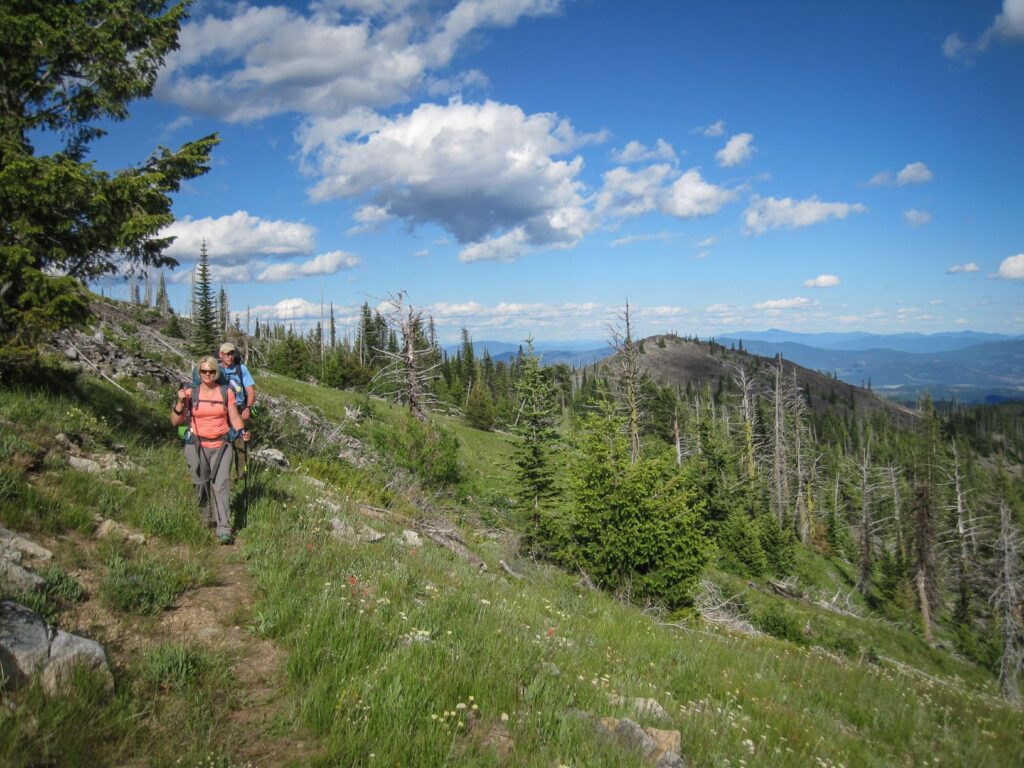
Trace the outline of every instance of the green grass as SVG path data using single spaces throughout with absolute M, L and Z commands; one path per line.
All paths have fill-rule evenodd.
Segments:
M 208 579 L 207 573 L 201 564 L 195 560 L 185 561 L 165 557 L 160 558 L 144 553 L 127 556 L 117 551 L 107 562 L 107 573 L 99 588 L 99 597 L 104 604 L 116 611 L 142 615 L 154 615 L 171 607 L 179 596 L 188 589 L 206 583 Z
M 295 472 L 261 469 L 252 476 L 252 501 L 239 552 L 257 587 L 258 601 L 237 616 L 256 635 L 278 644 L 288 654 L 278 734 L 310 746 L 302 765 L 498 766 L 494 735 L 506 728 L 515 746 L 509 766 L 642 766 L 640 756 L 599 738 L 584 714 L 638 718 L 618 697 L 658 699 L 670 716 L 662 723 L 640 718 L 644 724 L 681 731 L 684 758 L 695 766 L 924 765 L 1006 766 L 1024 764 L 1024 714 L 999 700 L 992 674 L 925 644 L 916 632 L 871 614 L 854 598 L 862 617 L 840 615 L 771 594 L 720 572 L 708 574 L 770 637 L 731 636 L 689 618 L 642 610 L 584 586 L 575 575 L 517 557 L 503 532 L 462 531 L 468 546 L 489 564 L 483 573 L 431 542 L 412 549 L 396 540 L 409 521 L 440 516 L 495 527 L 506 518 L 511 438 L 446 422 L 457 435 L 466 478 L 454 493 L 437 494 L 397 481 L 379 466 L 362 469 L 288 448 Z M 87 383 L 50 390 L 0 389 L 0 523 L 31 533 L 63 537 L 50 576 L 56 617 L 78 598 L 66 570 L 90 570 L 104 578 L 98 594 L 145 634 L 158 613 L 191 585 L 203 582 L 210 535 L 199 523 L 179 447 L 171 434 L 163 404 L 125 396 L 107 385 Z M 0 765 L 68 764 L 233 765 L 245 734 L 232 731 L 231 713 L 243 705 L 229 658 L 197 646 L 149 636 L 144 649 L 108 645 L 115 664 L 116 694 L 105 698 L 86 674 L 65 698 L 49 699 L 36 687 L 0 695 Z M 61 414 L 61 428 L 76 429 L 95 451 L 120 442 L 137 469 L 98 477 L 70 471 L 60 455 L 36 455 L 54 444 L 48 414 Z M 261 391 L 294 398 L 337 420 L 362 397 L 260 374 Z M 798 582 L 814 596 L 849 590 L 848 568 L 802 551 L 797 566 Z M 100 511 L 153 537 L 140 552 L 120 542 L 77 546 L 91 531 L 93 512 Z M 353 525 L 369 524 L 387 535 L 375 544 L 337 541 L 328 524 L 336 509 Z M 363 439 L 376 424 L 401 425 L 402 410 L 370 400 L 371 417 L 352 432 Z M 363 504 L 396 512 L 391 523 L 359 514 Z M 514 580 L 500 569 L 500 558 L 526 577 Z M 327 484 L 326 491 L 304 478 L 304 473 Z

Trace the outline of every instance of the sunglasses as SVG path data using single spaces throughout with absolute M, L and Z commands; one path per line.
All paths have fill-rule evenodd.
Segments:
M 214 374 L 218 371 L 215 370 L 207 369 L 201 369 L 199 370 L 200 374 Z

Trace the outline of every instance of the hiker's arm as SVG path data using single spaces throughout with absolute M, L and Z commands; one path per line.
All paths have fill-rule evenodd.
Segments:
M 170 421 L 173 426 L 177 427 L 184 423 L 185 419 L 185 407 L 187 399 L 186 391 L 183 388 L 178 390 L 177 396 L 177 400 L 173 406 L 170 416 Z
M 231 427 L 243 433 L 243 440 L 248 441 L 251 437 L 251 433 L 244 429 L 244 422 L 241 417 L 234 399 L 229 398 L 228 403 L 228 416 Z
M 250 385 L 245 387 L 246 397 L 246 404 L 242 415 L 243 419 L 248 418 L 249 412 L 251 412 L 251 408 L 255 405 L 255 385 Z

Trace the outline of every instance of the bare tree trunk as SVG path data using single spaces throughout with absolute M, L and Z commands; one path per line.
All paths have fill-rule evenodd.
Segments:
M 926 483 L 916 485 L 913 507 L 915 531 L 915 556 L 916 580 L 923 632 L 927 641 L 932 643 L 932 633 L 930 607 L 932 593 L 934 533 L 933 527 L 931 487 Z
M 678 409 L 678 399 L 674 408 L 673 421 L 673 434 L 675 449 L 677 466 L 682 465 L 682 451 L 681 438 Z
M 930 645 L 933 643 L 933 636 L 931 626 L 931 620 L 927 584 L 927 576 L 924 569 L 918 569 L 916 579 L 918 595 L 920 606 L 923 629 L 926 642 Z
M 744 466 L 748 478 L 754 478 L 756 474 L 754 433 L 755 428 L 756 410 L 754 406 L 754 400 L 755 396 L 753 379 L 747 373 L 744 366 L 740 365 L 737 370 L 736 378 L 741 391 L 741 404 L 743 424 L 743 436 Z
M 969 624 L 971 618 L 970 593 L 970 569 L 969 524 L 965 498 L 959 466 L 959 461 L 957 447 L 954 439 L 953 444 L 955 497 L 956 517 L 955 530 L 958 546 L 957 570 L 958 586 L 958 600 L 955 612 L 955 619 L 962 624 Z
M 999 617 L 1003 650 L 1000 662 L 999 678 L 1003 697 L 1018 703 L 1022 697 L 1017 680 L 1023 657 L 1021 643 L 1022 620 L 1021 601 L 1024 588 L 1018 557 L 1018 534 L 1013 524 L 1009 505 L 1003 499 L 1000 503 L 1000 534 L 996 544 L 997 563 L 999 570 L 999 582 L 993 596 Z
M 872 579 L 873 561 L 871 498 L 872 487 L 869 476 L 870 468 L 870 433 L 865 440 L 860 471 L 861 504 L 860 527 L 858 545 L 859 553 L 857 590 L 865 596 L 869 593 Z
M 640 383 L 639 350 L 633 338 L 630 308 L 627 300 L 624 313 L 620 317 L 618 326 L 610 328 L 611 334 L 611 344 L 616 353 L 615 363 L 618 368 L 618 378 L 620 406 L 625 411 L 627 437 L 629 442 L 631 463 L 636 463 L 640 456 L 641 445 L 639 432 L 641 411 L 640 400 Z
M 780 526 L 786 527 L 787 505 L 789 499 L 787 461 L 785 441 L 785 401 L 783 381 L 783 365 L 781 355 L 777 355 L 774 386 L 773 462 L 773 478 L 772 497 L 774 509 Z

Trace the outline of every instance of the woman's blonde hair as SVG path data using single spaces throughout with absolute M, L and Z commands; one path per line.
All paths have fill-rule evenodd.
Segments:
M 212 355 L 200 357 L 197 363 L 197 369 L 201 370 L 205 364 L 207 368 L 211 368 L 218 372 L 215 378 L 215 382 L 219 383 L 221 378 L 220 373 L 219 361 Z

